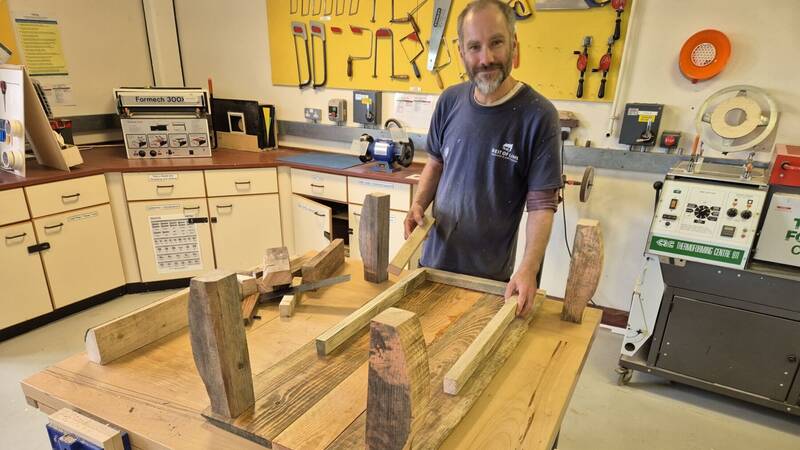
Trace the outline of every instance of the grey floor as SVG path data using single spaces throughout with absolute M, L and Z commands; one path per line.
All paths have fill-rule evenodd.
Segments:
M 636 373 L 628 386 L 617 387 L 615 369 L 622 336 L 600 328 L 563 423 L 559 450 L 662 450 L 714 450 L 718 449 L 735 450 L 800 449 L 800 418 L 677 384 L 669 384 L 655 377 Z M 0 344 L 0 433 L 3 438 L 0 448 L 19 449 L 49 449 L 44 428 L 46 416 L 27 405 L 19 387 L 20 380 L 70 355 L 83 350 L 83 332 L 89 327 L 120 315 L 162 297 L 169 292 L 129 295 L 64 319 Z

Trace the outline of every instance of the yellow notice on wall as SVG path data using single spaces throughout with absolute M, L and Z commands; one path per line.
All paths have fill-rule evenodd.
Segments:
M 12 28 L 8 6 L 8 2 L 5 0 L 0 0 L 0 64 L 8 63 L 9 64 L 20 64 L 20 58 Z
M 63 76 L 68 75 L 67 67 L 62 45 L 60 31 L 56 20 L 35 15 L 14 18 L 15 20 L 19 44 L 24 54 L 25 63 L 31 76 L 49 76 L 56 75 Z

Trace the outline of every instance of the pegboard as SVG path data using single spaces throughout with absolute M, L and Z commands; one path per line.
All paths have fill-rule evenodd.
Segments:
M 399 39 L 413 31 L 412 25 L 390 23 L 393 2 L 395 18 L 403 17 L 423 1 L 421 0 L 306 0 L 267 0 L 267 8 L 272 80 L 275 85 L 298 86 L 298 62 L 303 82 L 307 76 L 306 52 L 303 40 L 293 35 L 291 23 L 295 21 L 304 23 L 307 32 L 309 55 L 314 50 L 315 77 L 318 83 L 323 80 L 321 40 L 311 36 L 310 20 L 324 23 L 327 42 L 327 77 L 325 87 L 400 92 L 416 92 L 436 94 L 441 92 L 434 75 L 425 68 L 435 0 L 427 0 L 415 15 L 420 31 L 421 41 L 426 43 L 422 54 L 416 60 L 421 72 L 421 80 L 416 78 L 400 43 Z M 515 78 L 525 82 L 550 99 L 557 100 L 612 101 L 621 59 L 632 0 L 628 0 L 622 19 L 621 38 L 612 46 L 612 63 L 607 79 L 604 99 L 597 98 L 603 72 L 591 73 L 607 50 L 607 38 L 613 34 L 616 13 L 610 5 L 582 10 L 535 11 L 535 0 L 527 0 L 533 13 L 530 17 L 517 21 L 517 32 L 520 43 L 520 66 L 511 72 Z M 457 46 L 457 16 L 470 0 L 453 0 L 437 65 L 444 65 L 450 56 L 450 63 L 439 70 L 445 88 L 466 79 Z M 378 28 L 389 28 L 393 33 L 395 73 L 410 76 L 406 81 L 390 79 L 391 55 L 389 39 L 378 39 L 377 49 L 377 77 L 373 77 L 373 59 L 354 61 L 352 78 L 347 76 L 347 55 L 366 56 L 370 50 L 369 33 L 358 35 L 351 32 L 350 25 L 372 30 L 373 35 Z M 581 50 L 584 36 L 592 36 L 582 99 L 576 98 L 579 74 L 576 67 L 577 57 L 572 51 Z M 332 33 L 331 27 L 341 28 L 341 34 Z M 376 22 L 372 23 L 373 3 L 376 8 L 375 14 Z M 299 58 L 295 57 L 295 42 Z

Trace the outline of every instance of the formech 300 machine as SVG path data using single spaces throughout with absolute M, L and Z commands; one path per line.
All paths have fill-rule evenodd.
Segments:
M 209 130 L 209 119 L 211 112 L 208 91 L 198 88 L 121 88 L 113 90 L 122 127 L 128 159 L 140 159 L 186 157 L 211 157 L 211 148 Z
M 634 369 L 794 414 L 800 416 L 800 293 L 800 147 L 778 145 L 769 168 L 752 167 L 752 151 L 771 151 L 772 145 L 765 144 L 765 139 L 774 139 L 774 130 L 765 127 L 778 116 L 773 102 L 760 102 L 767 96 L 755 88 L 740 87 L 732 92 L 733 102 L 721 102 L 718 108 L 746 109 L 758 116 L 746 128 L 735 130 L 736 124 L 716 124 L 729 129 L 714 131 L 714 121 L 706 122 L 700 116 L 699 132 L 720 131 L 729 135 L 724 142 L 707 135 L 704 139 L 717 150 L 739 145 L 751 154 L 742 166 L 704 162 L 700 158 L 682 162 L 669 171 L 661 188 L 646 245 L 644 270 L 635 287 L 618 369 L 620 385 L 628 382 Z

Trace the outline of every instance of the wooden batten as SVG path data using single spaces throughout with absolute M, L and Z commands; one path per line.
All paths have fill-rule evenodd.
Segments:
M 423 221 L 424 225 L 416 227 L 408 238 L 395 255 L 388 267 L 388 271 L 395 275 L 399 275 L 405 266 L 409 263 L 410 259 L 426 238 L 435 221 L 431 215 L 426 214 Z
M 372 318 L 399 301 L 403 296 L 412 291 L 426 279 L 426 273 L 423 267 L 412 272 L 407 276 L 352 313 L 336 325 L 317 337 L 316 342 L 318 356 L 325 356 L 329 354 L 359 330 L 368 324 Z

